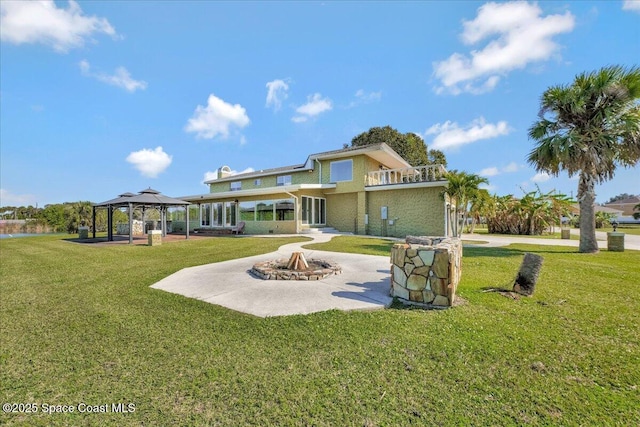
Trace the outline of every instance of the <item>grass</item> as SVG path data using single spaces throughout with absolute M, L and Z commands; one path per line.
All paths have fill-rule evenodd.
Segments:
M 618 226 L 616 231 L 619 232 L 632 235 L 640 235 L 640 225 L 630 224 L 624 224 Z M 599 231 L 610 232 L 614 231 L 612 227 L 604 227 L 600 229 L 597 230 Z
M 119 245 L 104 247 L 77 245 L 52 237 L 1 240 L 0 395 L 2 402 L 68 405 L 134 403 L 135 413 L 0 414 L 0 425 L 103 425 L 107 426 L 154 425 L 217 426 L 258 425 L 376 426 L 395 425 L 627 425 L 640 418 L 640 327 L 636 318 L 640 308 L 639 252 L 580 254 L 562 247 L 516 245 L 506 248 L 465 248 L 462 280 L 458 291 L 468 304 L 447 311 L 395 310 L 347 313 L 332 311 L 310 315 L 261 319 L 148 287 L 157 280 L 183 267 L 269 251 L 292 239 L 218 238 L 173 243 L 155 247 Z M 514 301 L 495 293 L 482 293 L 482 287 L 507 285 L 514 277 L 525 250 L 544 255 L 544 265 L 535 296 Z M 324 249 L 388 255 L 389 241 L 336 236 Z

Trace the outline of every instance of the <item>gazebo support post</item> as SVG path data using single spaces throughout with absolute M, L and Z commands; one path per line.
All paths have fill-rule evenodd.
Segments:
M 163 206 L 162 209 L 162 217 L 163 225 L 162 223 L 163 231 L 163 237 L 166 237 L 168 233 L 167 224 L 167 218 L 168 208 L 167 206 Z
M 185 211 L 186 229 L 186 239 L 189 239 L 189 209 L 190 205 L 185 205 Z
M 93 237 L 95 240 L 96 234 L 96 208 L 94 205 L 92 208 L 92 221 Z
M 133 207 L 131 202 L 128 203 L 129 211 L 129 244 L 133 244 Z
M 159 213 L 160 211 L 160 221 L 161 233 L 162 237 L 166 237 L 165 220 L 165 208 L 164 206 L 160 206 Z
M 108 225 L 107 236 L 107 241 L 113 241 L 113 208 L 110 204 L 107 207 L 107 221 Z

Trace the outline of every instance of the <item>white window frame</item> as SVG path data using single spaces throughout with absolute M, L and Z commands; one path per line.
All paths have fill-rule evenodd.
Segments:
M 262 184 L 262 180 L 259 178 L 258 178 L 254 180 L 254 186 L 261 186 Z
M 240 191 L 242 188 L 242 182 L 240 181 L 235 181 L 230 183 L 230 191 Z
M 292 176 L 290 175 L 278 175 L 276 181 L 276 186 L 282 186 L 291 185 L 292 183 Z
M 348 159 L 346 160 L 334 161 L 330 163 L 330 182 L 334 183 L 337 182 L 346 182 L 353 181 L 353 159 Z M 340 177 L 334 177 L 334 166 L 338 167 L 347 163 L 350 164 L 350 178 L 346 179 L 336 179 Z

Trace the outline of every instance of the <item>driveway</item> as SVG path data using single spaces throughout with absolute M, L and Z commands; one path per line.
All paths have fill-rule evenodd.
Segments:
M 579 240 L 569 240 L 531 237 L 507 235 L 502 236 L 478 234 L 463 234 L 462 239 L 466 242 L 479 241 L 478 246 L 491 247 L 495 247 L 506 246 L 512 244 L 528 244 L 542 245 L 579 247 Z M 628 234 L 625 234 L 625 250 L 640 250 L 640 236 Z M 596 238 L 598 241 L 598 245 L 601 250 L 607 249 L 607 232 L 596 231 Z M 579 235 L 579 230 L 572 228 L 571 235 Z

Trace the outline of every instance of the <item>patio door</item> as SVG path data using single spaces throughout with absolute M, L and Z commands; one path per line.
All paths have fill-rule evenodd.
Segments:
M 228 227 L 232 227 L 236 226 L 237 220 L 237 212 L 236 203 L 234 202 L 225 202 L 225 226 Z
M 326 225 L 326 199 L 322 198 L 310 197 L 302 196 L 302 223 L 308 225 Z

